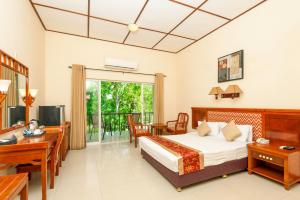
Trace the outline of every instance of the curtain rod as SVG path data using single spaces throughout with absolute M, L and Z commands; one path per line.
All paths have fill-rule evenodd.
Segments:
M 112 72 L 123 73 L 123 74 L 127 73 L 128 74 L 143 75 L 150 76 L 156 76 L 155 74 L 145 73 L 132 72 L 128 71 L 112 70 L 103 69 L 97 68 L 89 68 L 85 67 L 86 70 L 92 70 L 99 71 Z M 71 66 L 67 67 L 71 69 L 73 67 Z M 166 77 L 166 75 L 163 76 Z

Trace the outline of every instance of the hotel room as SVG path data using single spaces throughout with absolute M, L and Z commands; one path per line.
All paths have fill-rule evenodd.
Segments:
M 292 0 L 92 0 L 0 0 L 0 200 L 66 200 L 107 200 L 130 199 L 161 200 L 231 199 L 298 200 L 300 196 L 300 95 L 298 90 L 300 69 L 298 65 L 300 38 L 300 0 Z

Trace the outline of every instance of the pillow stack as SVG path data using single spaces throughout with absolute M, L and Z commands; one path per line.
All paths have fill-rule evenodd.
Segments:
M 224 136 L 227 141 L 233 141 L 242 135 L 241 134 L 241 133 L 239 129 L 235 124 L 233 120 L 229 122 L 226 126 L 221 129 L 221 133 L 222 132 Z
M 250 125 L 236 125 L 234 121 L 235 120 L 231 120 L 228 124 L 224 122 L 208 122 L 204 121 L 202 122 L 198 121 L 198 123 L 197 132 L 199 136 L 216 136 L 223 139 L 227 141 L 251 142 L 252 140 L 252 126 Z

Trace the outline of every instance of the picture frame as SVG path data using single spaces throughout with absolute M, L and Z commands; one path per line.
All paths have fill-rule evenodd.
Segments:
M 239 80 L 244 78 L 244 52 L 245 51 L 241 50 L 218 58 L 218 83 L 230 81 Z

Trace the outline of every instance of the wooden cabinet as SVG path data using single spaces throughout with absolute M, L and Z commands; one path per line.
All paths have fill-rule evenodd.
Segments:
M 272 142 L 266 145 L 254 143 L 248 145 L 248 173 L 250 174 L 255 173 L 263 176 L 278 182 L 284 185 L 285 189 L 289 189 L 291 185 L 296 184 L 294 183 L 300 182 L 300 147 L 297 146 L 295 150 L 283 150 L 279 149 L 280 146 L 285 144 L 276 142 Z

